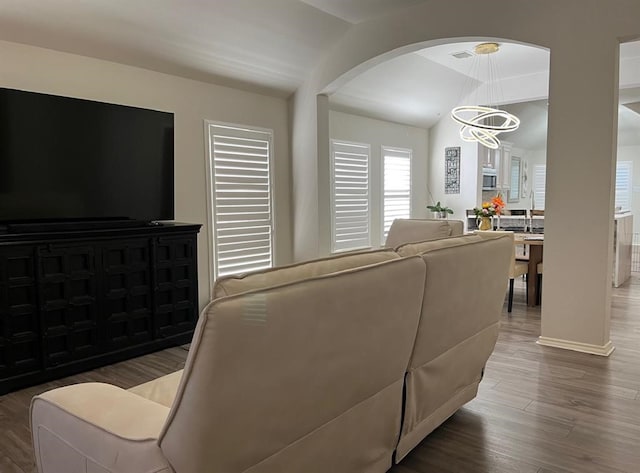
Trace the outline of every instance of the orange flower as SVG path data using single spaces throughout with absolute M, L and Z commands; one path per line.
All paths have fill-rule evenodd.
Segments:
M 505 204 L 500 194 L 499 193 L 496 197 L 492 198 L 491 202 L 496 209 L 496 214 L 500 215 L 502 210 L 505 206 Z

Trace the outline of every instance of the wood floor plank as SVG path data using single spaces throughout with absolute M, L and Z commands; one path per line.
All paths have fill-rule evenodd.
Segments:
M 388 473 L 640 473 L 640 275 L 634 274 L 629 284 L 613 290 L 611 335 L 616 351 L 607 358 L 541 346 L 535 343 L 540 333 L 540 309 L 526 307 L 523 282 L 516 281 L 513 313 L 509 316 L 504 310 L 498 344 L 487 365 L 477 398 L 466 405 L 416 447 L 400 464 L 393 467 Z M 128 388 L 182 368 L 188 353 L 183 347 L 170 349 L 5 395 L 0 397 L 0 473 L 35 473 L 29 426 L 28 410 L 31 398 L 37 393 L 72 383 L 91 381 L 105 382 Z
M 26 473 L 26 471 L 21 468 L 17 465 L 9 458 L 5 456 L 0 455 L 0 473 Z
M 640 411 L 638 387 L 640 371 L 640 278 L 634 274 L 633 284 L 614 290 L 611 331 L 616 350 L 611 357 L 605 358 L 541 346 L 534 343 L 540 332 L 540 312 L 517 302 L 525 294 L 516 290 L 511 318 L 504 313 L 497 347 L 487 365 L 485 376 L 491 383 L 480 388 L 478 397 L 453 416 L 412 451 L 401 464 L 405 467 L 401 473 L 453 472 L 508 473 L 523 471 L 541 473 L 640 473 L 640 458 L 637 452 L 640 445 Z M 469 441 L 463 432 L 471 432 L 481 439 L 483 452 L 480 463 L 473 458 L 477 451 L 465 449 Z M 484 423 L 483 430 L 463 423 L 461 413 L 472 411 L 480 416 Z M 439 441 L 439 433 L 442 428 L 452 432 L 446 445 Z M 448 450 L 457 448 L 466 451 L 467 455 L 451 455 Z M 522 409 L 517 409 L 529 400 L 533 400 Z M 398 473 L 395 466 L 389 473 Z
M 187 351 L 179 346 L 123 362 L 103 367 L 90 371 L 21 390 L 0 397 L 0 473 L 11 473 L 15 471 L 21 473 L 36 473 L 36 469 L 29 426 L 29 409 L 31 398 L 40 393 L 58 387 L 81 382 L 102 382 L 114 384 L 124 388 L 128 388 L 148 381 L 182 368 L 186 359 Z
M 553 439 L 560 439 L 568 437 L 575 425 L 574 421 L 565 419 L 540 416 L 528 410 L 515 409 L 504 405 L 496 404 L 493 400 L 489 400 L 478 397 L 463 408 L 482 416 L 482 418 L 492 423 L 485 430 L 491 429 L 497 437 L 507 434 L 512 431 L 514 435 L 524 435 L 530 438 L 536 437 L 542 440 Z

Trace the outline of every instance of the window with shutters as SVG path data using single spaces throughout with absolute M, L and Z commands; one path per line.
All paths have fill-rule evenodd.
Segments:
M 632 188 L 632 177 L 633 169 L 631 161 L 621 161 L 617 163 L 616 170 L 615 199 L 615 207 L 625 211 L 631 210 Z M 536 165 L 534 168 L 534 179 L 533 183 L 534 199 L 534 205 L 536 209 L 544 209 L 545 203 L 545 189 L 546 165 Z
M 538 210 L 541 210 L 545 208 L 545 199 L 546 165 L 534 165 L 533 188 L 533 196 L 534 198 L 533 207 Z
M 387 147 L 382 147 L 383 167 L 383 234 L 382 241 L 386 241 L 389 229 L 394 219 L 399 218 L 410 218 L 411 214 L 411 163 L 412 151 L 408 149 L 404 149 Z
M 631 210 L 632 190 L 632 177 L 633 169 L 631 161 L 618 161 L 616 168 L 615 206 L 616 208 L 622 211 L 627 211 Z
M 370 224 L 370 199 L 369 173 L 370 145 L 362 144 L 333 140 L 331 140 L 331 172 L 332 236 L 332 252 L 338 252 L 371 247 Z
M 214 277 L 266 268 L 273 266 L 273 221 L 271 179 L 272 131 L 219 123 L 209 123 L 210 173 L 210 185 L 212 193 L 213 245 L 213 271 Z

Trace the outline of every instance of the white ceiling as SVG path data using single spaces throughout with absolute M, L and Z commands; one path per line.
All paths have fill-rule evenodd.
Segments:
M 548 50 L 520 44 L 500 43 L 500 51 L 490 56 L 493 67 L 493 76 L 499 79 L 491 84 L 484 83 L 488 78 L 487 56 L 476 57 L 473 51 L 477 42 L 446 44 L 403 55 L 376 66 L 347 83 L 330 98 L 333 109 L 380 118 L 429 129 L 454 107 L 465 102 L 498 104 L 521 118 L 522 124 L 519 130 L 503 138 L 525 149 L 538 149 L 546 146 L 548 79 L 550 54 Z M 619 108 L 619 143 L 623 145 L 640 145 L 640 42 L 622 44 L 621 49 L 620 76 L 620 103 L 628 106 Z M 451 55 L 463 51 L 473 54 L 471 58 L 457 59 Z
M 354 24 L 429 0 L 160 0 L 146 1 L 124 0 L 0 0 L 0 39 L 90 56 L 200 80 L 286 97 L 293 93 L 339 37 Z M 467 88 L 483 91 L 482 76 L 469 77 L 471 59 L 455 59 L 449 54 L 463 50 L 472 51 L 476 43 L 460 43 L 440 46 L 402 56 L 381 64 L 353 79 L 331 97 L 332 108 L 429 128 L 460 101 Z M 547 50 L 516 44 L 501 44 L 501 51 L 493 56 L 497 65 L 505 103 L 535 101 L 546 97 L 549 55 Z M 636 87 L 640 87 L 640 42 L 623 45 L 621 49 L 621 103 L 640 102 Z M 640 116 L 630 108 L 625 109 L 631 117 Z M 628 121 L 625 116 L 620 122 L 622 127 Z
M 351 23 L 357 23 L 371 19 L 388 13 L 394 10 L 398 10 L 418 4 L 422 3 L 427 0 L 300 0 L 322 11 Z
M 326 3 L 326 10 L 336 10 L 336 1 L 261 0 L 27 0 L 1 0 L 0 5 L 0 39 L 24 43 L 99 58 L 226 85 L 241 86 L 288 97 L 302 83 L 310 69 L 316 64 L 332 43 L 348 29 L 350 23 L 310 5 Z M 376 6 L 394 4 L 393 0 L 373 1 L 375 11 Z M 352 4 L 367 4 L 366 0 L 345 2 L 345 7 Z
M 499 42 L 499 50 L 495 53 L 487 55 L 476 55 L 473 48 L 480 43 L 476 41 L 444 44 L 417 51 L 416 54 L 436 63 L 468 76 L 473 71 L 478 72 L 473 77 L 483 82 L 489 79 L 487 66 L 490 60 L 500 77 L 513 77 L 534 74 L 549 68 L 549 51 L 543 48 L 533 47 L 520 44 Z M 464 59 L 457 59 L 452 54 L 462 51 L 466 52 L 472 56 Z
M 475 55 L 473 51 L 476 43 L 463 42 L 436 46 L 391 59 L 368 70 L 353 79 L 332 95 L 330 99 L 333 107 L 338 110 L 365 113 L 376 118 L 383 118 L 420 127 L 430 128 L 453 107 L 468 99 L 476 103 L 498 104 L 539 99 L 548 95 L 549 52 L 544 49 L 518 44 L 501 43 L 500 50 L 493 55 Z M 485 83 L 489 75 L 489 60 L 493 73 L 500 80 L 487 89 Z M 471 58 L 457 59 L 451 54 L 466 50 L 472 54 Z M 522 87 L 530 83 L 533 87 Z

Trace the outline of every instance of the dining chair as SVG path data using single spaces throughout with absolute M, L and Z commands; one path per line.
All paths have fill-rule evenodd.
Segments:
M 519 217 L 517 220 L 519 224 L 520 219 L 522 221 L 521 225 L 512 223 L 510 226 L 513 227 L 514 231 L 522 232 L 526 232 L 528 228 L 527 219 L 527 209 L 509 209 L 508 211 L 510 216 L 515 216 Z
M 528 271 L 528 262 L 524 261 L 520 261 L 516 259 L 516 248 L 514 232 L 510 231 L 480 231 L 478 230 L 474 232 L 484 238 L 494 238 L 500 235 L 510 235 L 512 242 L 512 257 L 510 261 L 509 276 L 508 311 L 510 315 L 512 311 L 513 299 L 514 281 L 516 277 L 523 276 L 527 277 Z M 528 300 L 528 285 L 526 285 L 527 289 L 526 300 Z
M 477 222 L 477 218 L 473 209 L 467 209 L 466 211 L 467 225 L 467 229 L 468 231 L 477 230 L 478 225 Z
M 505 230 L 511 230 L 524 233 L 530 228 L 529 223 L 528 225 L 529 220 L 526 209 L 508 209 L 508 215 L 513 216 L 517 216 L 519 219 L 512 219 L 520 223 L 521 219 L 521 225 L 514 225 L 513 223 L 509 225 L 509 228 L 505 228 Z M 516 259 L 522 261 L 529 261 L 528 249 L 528 245 L 516 245 Z
M 530 218 L 529 217 L 530 225 L 530 230 L 533 234 L 534 232 L 538 233 L 542 233 L 541 232 L 540 230 L 544 231 L 544 220 L 542 220 L 542 227 L 538 226 L 534 227 L 534 217 L 544 217 L 544 213 L 545 213 L 544 209 L 540 210 L 535 209 L 531 209 L 529 212 Z

